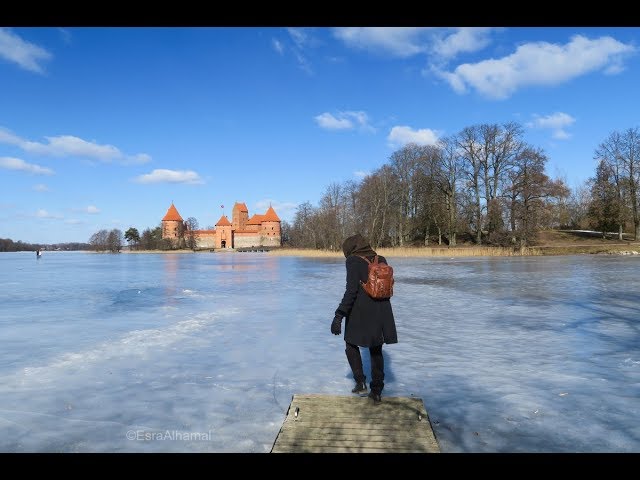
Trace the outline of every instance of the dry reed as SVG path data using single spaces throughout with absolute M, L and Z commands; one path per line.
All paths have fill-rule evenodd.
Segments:
M 517 248 L 501 247 L 395 247 L 391 248 L 379 248 L 376 250 L 379 254 L 389 258 L 396 257 L 423 257 L 440 256 L 455 257 L 478 256 L 532 256 L 543 255 L 539 248 L 531 247 Z M 283 248 L 271 250 L 269 255 L 295 256 L 318 257 L 343 257 L 343 253 L 339 251 L 308 249 Z

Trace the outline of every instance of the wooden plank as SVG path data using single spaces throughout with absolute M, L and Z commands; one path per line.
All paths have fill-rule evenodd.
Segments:
M 352 430 L 363 430 L 363 422 L 354 422 L 356 421 L 345 422 L 335 421 L 331 420 L 327 421 L 320 419 L 313 421 L 296 420 L 289 422 L 285 421 L 283 424 L 282 429 L 290 429 L 303 428 L 308 429 L 319 428 L 340 429 L 345 431 Z M 385 422 L 379 422 L 371 423 L 366 425 L 367 430 L 372 432 L 376 430 L 387 431 L 394 428 L 406 430 L 414 427 L 416 423 L 412 421 L 400 422 L 395 422 L 392 420 Z M 298 428 L 297 424 L 301 424 L 302 426 Z
M 418 432 L 405 432 L 382 435 L 372 435 L 367 432 L 359 432 L 345 435 L 342 431 L 336 430 L 329 432 L 317 432 L 306 430 L 295 433 L 295 440 L 321 440 L 332 443 L 345 441 L 350 442 L 359 441 L 366 436 L 367 442 L 389 442 L 400 443 L 405 442 L 422 441 Z
M 347 448 L 325 447 L 307 447 L 294 445 L 292 446 L 275 447 L 270 453 L 437 453 L 435 452 L 425 452 L 421 450 L 409 449 L 408 450 L 402 449 L 391 449 L 369 448 L 363 448 L 353 447 Z
M 294 395 L 285 419 L 272 448 L 272 453 L 299 452 L 409 452 L 436 453 L 440 451 L 425 408 L 421 398 L 413 397 L 384 397 L 382 404 L 374 405 L 365 397 L 351 396 L 335 396 L 315 394 Z
M 279 445 L 298 445 L 310 447 L 314 446 L 331 448 L 367 448 L 392 449 L 413 449 L 423 451 L 432 447 L 432 443 L 425 439 L 415 438 L 401 441 L 394 439 L 386 439 L 375 441 L 370 441 L 368 437 L 360 436 L 359 438 L 351 439 L 343 439 L 335 438 L 331 439 L 315 438 L 297 438 L 286 441 L 279 442 Z

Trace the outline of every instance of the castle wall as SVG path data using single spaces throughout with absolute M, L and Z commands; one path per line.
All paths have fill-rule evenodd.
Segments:
M 263 237 L 263 241 L 262 245 L 265 246 L 280 247 L 282 244 L 280 235 L 275 236 Z
M 261 246 L 261 236 L 256 233 L 236 233 L 234 239 L 234 247 L 237 248 L 250 247 L 257 246 Z
M 216 238 L 214 233 L 208 233 L 210 234 L 198 235 L 196 238 L 196 242 L 197 248 L 216 248 Z

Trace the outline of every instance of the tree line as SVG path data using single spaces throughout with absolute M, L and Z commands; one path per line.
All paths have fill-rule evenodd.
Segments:
M 15 241 L 8 239 L 0 239 L 0 252 L 14 252 L 25 251 L 48 250 L 74 251 L 83 250 L 91 249 L 89 244 L 77 242 L 60 243 L 52 244 L 33 244 L 20 241 L 21 240 Z
M 602 232 L 603 237 L 613 231 L 621 241 L 626 231 L 636 240 L 640 237 L 640 128 L 612 132 L 596 149 L 593 157 L 598 163 L 593 177 L 571 190 L 564 179 L 550 177 L 544 172 L 548 159 L 544 150 L 524 141 L 524 128 L 515 121 L 501 124 L 478 124 L 466 127 L 456 134 L 442 138 L 434 145 L 409 144 L 393 152 L 386 163 L 357 182 L 352 180 L 329 184 L 316 207 L 307 201 L 299 205 L 291 223 L 282 221 L 282 244 L 290 247 L 339 250 L 343 239 L 357 231 L 366 236 L 374 248 L 383 247 L 428 245 L 432 243 L 454 246 L 463 240 L 477 244 L 525 246 L 535 244 L 538 231 L 551 228 L 592 229 Z M 125 232 L 124 237 L 132 249 L 152 249 L 197 248 L 193 232 L 198 229 L 198 221 L 191 216 L 180 228 L 177 242 L 162 238 L 162 225 L 144 230 L 141 235 L 133 226 Z M 121 233 L 103 230 L 93 235 L 89 243 L 96 249 L 119 251 L 123 243 Z
M 92 235 L 89 240 L 89 243 L 94 250 L 100 252 L 105 251 L 109 251 L 113 253 L 119 253 L 123 246 L 124 238 L 121 230 L 115 228 L 111 230 L 102 229 Z
M 611 134 L 596 150 L 595 158 L 601 162 L 594 177 L 572 191 L 563 179 L 550 177 L 544 172 L 548 157 L 543 150 L 523 140 L 524 130 L 520 124 L 512 122 L 501 124 L 480 124 L 467 127 L 454 135 L 442 138 L 434 145 L 409 144 L 392 153 L 388 162 L 358 182 L 333 183 L 327 187 L 316 207 L 308 201 L 298 206 L 292 225 L 282 223 L 288 246 L 338 250 L 344 238 L 358 231 L 368 238 L 374 248 L 384 246 L 428 245 L 432 242 L 454 246 L 462 239 L 476 244 L 525 246 L 535 244 L 537 231 L 552 228 L 594 228 L 605 233 L 616 227 L 621 238 L 624 230 L 631 228 L 636 239 L 640 233 L 638 194 L 640 182 L 640 135 L 637 128 Z
M 173 240 L 162 238 L 162 223 L 154 228 L 145 228 L 141 235 L 136 227 L 129 227 L 123 234 L 119 229 L 105 230 L 101 230 L 93 234 L 88 242 L 95 251 L 109 251 L 115 253 L 119 252 L 124 245 L 125 240 L 128 244 L 130 249 L 135 250 L 160 250 L 183 249 L 187 248 L 194 250 L 198 247 L 194 232 L 200 228 L 198 222 L 194 217 L 190 217 L 178 227 L 178 238 Z
M 639 206 L 640 170 L 640 129 L 636 127 L 628 129 L 622 132 L 614 131 L 597 147 L 594 158 L 598 161 L 595 175 L 589 181 L 589 189 L 591 196 L 587 212 L 594 221 L 595 228 L 602 232 L 617 231 L 620 240 L 625 229 L 632 228 L 634 239 L 640 237 L 640 210 Z

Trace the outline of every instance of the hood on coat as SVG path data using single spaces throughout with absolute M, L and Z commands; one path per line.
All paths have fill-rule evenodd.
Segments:
M 345 239 L 342 246 L 343 252 L 346 258 L 350 255 L 367 256 L 373 256 L 378 255 L 371 247 L 368 241 L 360 234 L 356 234 Z

